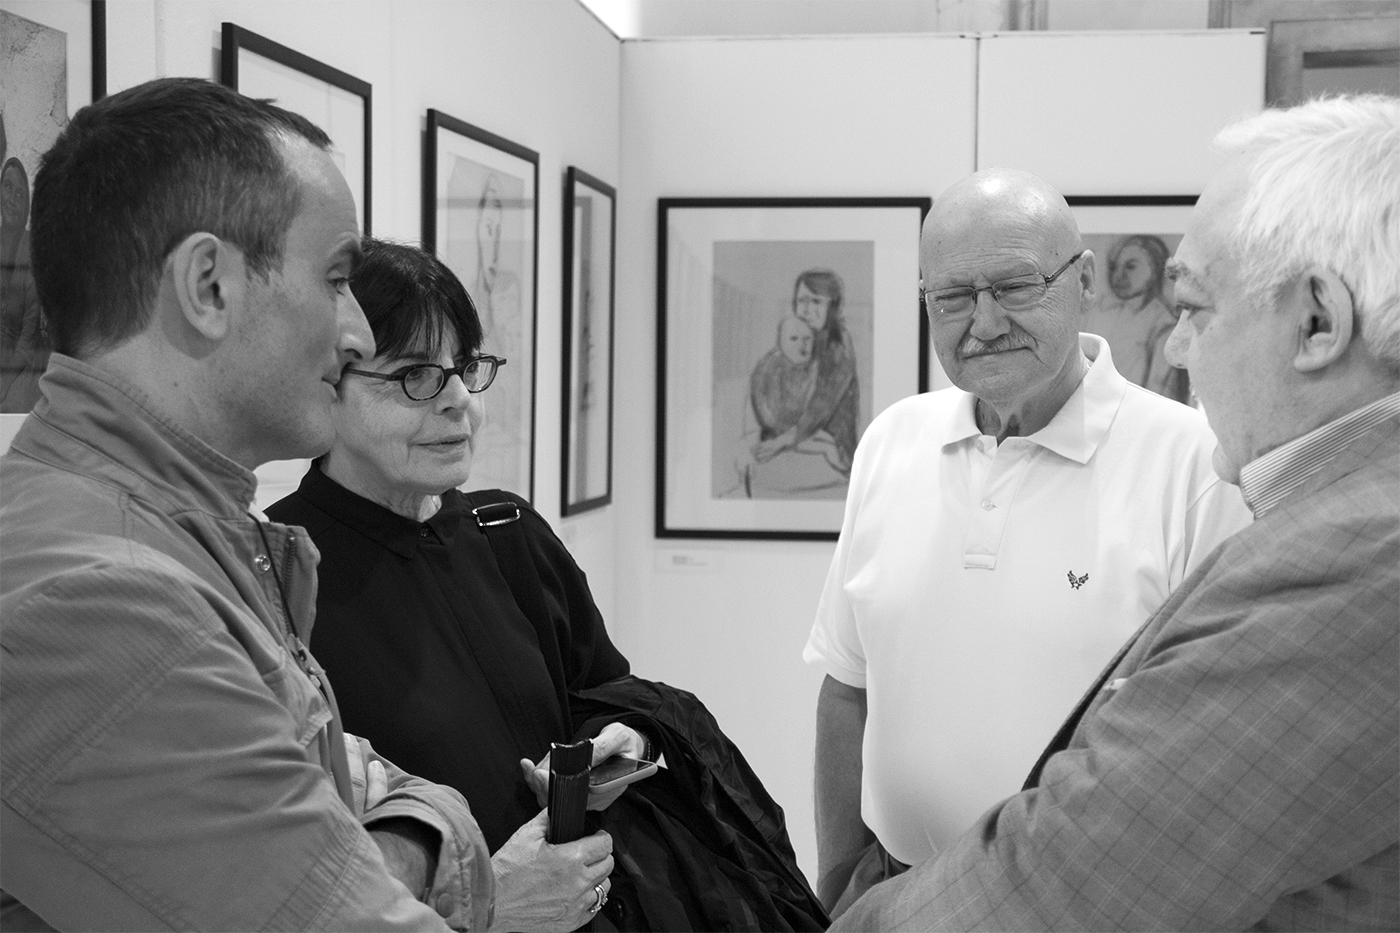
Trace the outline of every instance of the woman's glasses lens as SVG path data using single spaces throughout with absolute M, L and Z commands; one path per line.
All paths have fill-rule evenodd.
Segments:
M 416 400 L 427 400 L 433 398 L 442 390 L 451 374 L 459 374 L 467 390 L 474 393 L 484 391 L 494 379 L 500 360 L 490 357 L 482 357 L 467 362 L 459 369 L 447 370 L 435 364 L 427 364 L 413 368 L 404 375 L 403 388 L 410 398 Z
M 440 366 L 424 365 L 411 370 L 404 375 L 403 385 L 406 392 L 413 400 L 425 400 L 434 396 L 440 391 L 446 380 L 444 371 Z

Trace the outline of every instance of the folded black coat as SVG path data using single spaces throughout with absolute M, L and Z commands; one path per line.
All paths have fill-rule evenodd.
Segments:
M 823 931 L 830 922 L 795 861 L 782 810 L 703 704 L 692 693 L 629 675 L 572 695 L 570 705 L 581 736 L 593 735 L 609 721 L 621 721 L 646 733 L 666 765 L 652 777 L 633 784 L 608 810 L 593 815 L 596 825 L 613 836 L 615 863 L 610 900 L 594 923 L 594 930 L 714 930 Z
M 532 625 L 566 719 L 575 728 L 574 739 L 595 736 L 608 722 L 619 721 L 645 732 L 668 767 L 633 785 L 605 811 L 591 815 L 591 828 L 607 830 L 613 838 L 615 863 L 609 902 L 589 926 L 596 931 L 819 931 L 831 922 L 796 863 L 782 810 L 704 705 L 692 693 L 627 674 L 594 686 L 569 688 L 553 619 L 521 514 L 528 504 L 498 489 L 466 494 L 518 607 Z

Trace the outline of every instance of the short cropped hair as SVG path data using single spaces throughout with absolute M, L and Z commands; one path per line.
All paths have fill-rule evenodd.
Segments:
M 112 348 L 144 331 L 150 321 L 166 257 L 186 236 L 205 230 L 240 248 L 250 271 L 263 277 L 281 266 L 287 232 L 300 207 L 300 190 L 281 151 L 281 137 L 301 138 L 324 151 L 331 144 L 326 134 L 301 116 L 202 79 L 168 78 L 148 82 L 82 107 L 43 158 L 35 180 L 31 220 L 32 269 L 40 301 L 55 350 L 80 357 Z
M 366 237 L 362 243 L 362 257 L 350 280 L 351 290 L 364 312 L 374 336 L 377 357 L 400 358 L 416 355 L 437 357 L 449 334 L 456 336 L 460 353 L 471 356 L 480 349 L 484 336 L 476 306 L 456 275 L 441 260 L 418 247 Z
M 1310 263 L 1321 265 L 1338 275 L 1351 291 L 1356 305 L 1358 334 L 1379 358 L 1400 371 L 1400 100 L 1375 94 L 1318 99 L 1289 109 L 1269 110 L 1223 129 L 1214 144 L 1226 154 L 1244 157 L 1250 184 L 1238 218 L 1234 239 L 1245 288 L 1263 303 Z

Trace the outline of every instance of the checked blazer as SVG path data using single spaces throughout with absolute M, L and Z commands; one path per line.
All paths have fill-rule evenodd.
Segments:
M 1287 930 L 1400 929 L 1400 466 L 1400 418 L 1389 418 L 1356 440 L 1267 514 L 1219 546 L 1154 615 L 1072 719 L 1066 738 L 1023 792 L 995 806 L 947 851 L 870 891 L 833 925 L 836 930 Z

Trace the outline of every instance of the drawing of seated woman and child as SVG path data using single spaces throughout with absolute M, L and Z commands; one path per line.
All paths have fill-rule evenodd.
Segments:
M 859 394 L 854 346 L 842 315 L 843 281 L 834 271 L 813 268 L 797 276 L 791 309 L 778 323 L 776 345 L 759 360 L 750 377 L 749 405 L 753 423 L 741 442 L 735 465 L 739 481 L 734 494 L 748 498 L 844 498 L 858 436 Z

